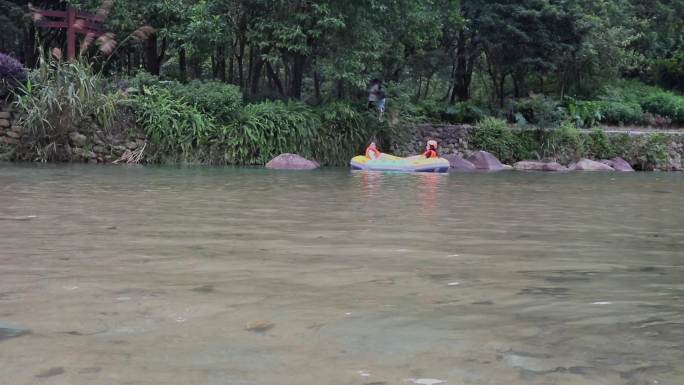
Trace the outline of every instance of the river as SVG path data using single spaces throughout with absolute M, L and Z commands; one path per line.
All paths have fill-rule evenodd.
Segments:
M 291 172 L 215 167 L 139 167 L 0 164 L 0 384 L 270 385 L 511 384 L 577 384 L 682 385 L 684 375 L 684 173 L 549 174 L 516 172 L 438 175 L 351 172 L 345 169 Z

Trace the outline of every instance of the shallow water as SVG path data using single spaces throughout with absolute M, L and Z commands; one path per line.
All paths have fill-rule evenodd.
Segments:
M 352 384 L 522 384 L 683 384 L 684 372 L 684 175 L 661 173 L 611 174 L 557 174 L 519 173 L 428 175 L 355 173 L 345 170 L 294 172 L 202 167 L 172 168 L 0 165 L 0 332 L 0 384 L 255 384 Z

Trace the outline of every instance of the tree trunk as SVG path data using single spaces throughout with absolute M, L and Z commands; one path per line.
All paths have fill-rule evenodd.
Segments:
M 498 87 L 497 86 L 499 102 L 499 107 L 503 109 L 504 107 L 505 94 L 504 96 L 505 88 L 505 80 L 507 76 L 505 73 L 501 75 Z
M 35 45 L 36 37 L 36 33 L 35 28 L 33 23 L 30 23 L 24 30 L 24 44 L 23 61 L 25 65 L 29 68 L 35 68 L 37 61 L 37 54 Z
M 338 79 L 336 82 L 336 91 L 338 99 L 343 99 L 344 97 L 344 80 L 342 79 Z
M 231 55 L 229 60 L 228 77 L 228 81 L 230 84 L 234 84 L 235 80 L 234 71 L 234 55 Z
M 179 73 L 180 81 L 184 84 L 187 80 L 187 72 L 186 57 L 186 53 L 185 48 L 181 47 L 180 47 L 178 52 L 179 56 Z
M 130 47 L 126 47 L 126 67 L 127 75 L 130 76 L 132 72 L 132 60 L 131 49 Z
M 285 91 L 282 84 L 282 81 L 280 80 L 279 73 L 274 70 L 270 63 L 267 62 L 265 63 L 267 71 L 277 90 L 281 96 L 285 96 Z
M 429 97 L 429 92 L 431 80 L 433 76 L 433 74 L 430 74 L 426 81 L 426 85 L 425 87 L 424 94 L 423 98 L 426 99 Z
M 249 49 L 248 64 L 248 70 L 247 77 L 246 82 L 247 80 L 246 87 L 247 85 L 251 91 L 252 80 L 254 73 L 254 62 L 255 62 L 254 58 L 255 56 L 254 51 L 254 47 L 250 47 Z
M 238 64 L 238 73 L 239 85 L 242 91 L 242 89 L 244 89 L 244 57 L 245 45 L 244 40 L 240 40 L 239 47 L 239 53 L 236 57 Z
M 292 80 L 291 87 L 290 96 L 297 99 L 301 99 L 301 94 L 306 57 L 300 54 L 295 54 L 294 57 L 292 71 Z
M 146 70 L 150 73 L 154 75 L 159 75 L 160 71 L 160 68 L 158 60 L 157 43 L 157 37 L 156 33 L 150 35 L 148 39 L 145 42 L 145 52 Z
M 422 76 L 419 76 L 418 81 L 418 86 L 415 97 L 416 100 L 419 100 L 422 92 Z
M 314 84 L 315 98 L 318 103 L 321 99 L 320 93 L 320 89 L 321 81 L 319 72 L 317 70 L 313 72 L 314 80 Z
M 226 67 L 224 51 L 222 46 L 218 46 L 217 49 L 215 62 L 216 66 L 216 76 L 220 81 L 225 82 L 226 80 Z
M 255 96 L 258 92 L 259 84 L 261 77 L 264 62 L 260 57 L 255 57 L 253 65 L 253 72 L 251 76 L 250 94 Z

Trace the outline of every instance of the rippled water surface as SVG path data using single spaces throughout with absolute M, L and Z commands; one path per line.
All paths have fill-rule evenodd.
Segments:
M 0 165 L 0 384 L 178 384 L 329 385 L 396 384 L 577 384 L 682 385 L 684 376 L 684 175 L 659 173 L 613 174 L 559 174 L 519 173 L 428 175 L 355 173 L 344 169 L 307 172 L 272 172 L 260 169 L 42 166 Z

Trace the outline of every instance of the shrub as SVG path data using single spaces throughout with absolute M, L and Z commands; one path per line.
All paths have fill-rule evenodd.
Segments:
M 596 159 L 609 159 L 617 156 L 609 139 L 605 132 L 601 129 L 593 129 L 592 132 L 585 136 L 585 143 L 584 147 L 586 151 L 585 156 Z
M 442 120 L 452 123 L 474 123 L 483 119 L 486 115 L 484 111 L 473 104 L 468 102 L 459 102 L 451 106 L 447 106 L 442 115 Z
M 639 168 L 643 170 L 666 169 L 670 163 L 669 149 L 670 137 L 663 134 L 654 134 L 652 135 L 642 135 L 634 138 L 631 151 L 631 157 L 640 163 Z
M 306 157 L 311 157 L 313 153 L 313 146 L 315 142 L 316 129 L 321 123 L 317 116 L 305 105 L 301 103 L 270 102 L 270 101 L 246 105 L 239 116 L 227 129 L 227 143 L 225 158 L 229 163 L 251 165 L 262 165 L 281 153 L 294 152 Z
M 600 112 L 602 122 L 613 124 L 638 124 L 642 122 L 643 118 L 643 112 L 641 107 L 638 103 L 626 101 L 622 101 L 602 100 L 604 101 L 599 101 L 597 106 Z
M 648 112 L 669 118 L 675 123 L 680 124 L 684 124 L 684 96 L 677 95 L 671 92 L 659 90 L 648 95 L 642 102 L 643 108 Z
M 8 55 L 0 53 L 0 99 L 8 96 L 13 89 L 26 80 L 27 76 L 23 67 L 19 61 Z
M 654 60 L 652 67 L 654 77 L 658 84 L 663 87 L 680 91 L 680 92 L 684 92 L 684 51 L 680 51 L 671 58 Z
M 519 157 L 520 151 L 518 138 L 507 125 L 506 121 L 497 118 L 487 117 L 478 122 L 472 138 L 473 144 L 475 148 L 493 153 L 496 156 L 503 161 L 514 161 Z
M 95 119 L 99 126 L 107 129 L 112 126 L 117 106 L 124 100 L 120 94 L 104 92 L 104 83 L 99 73 L 94 72 L 91 65 L 83 62 L 65 63 L 42 59 L 39 68 L 31 72 L 25 85 L 19 87 L 16 92 L 16 102 L 20 115 L 20 120 L 29 133 L 23 139 L 33 154 L 37 154 L 39 160 L 45 161 L 56 160 L 68 160 L 72 157 L 68 152 L 68 133 L 91 119 Z
M 563 112 L 558 103 L 552 99 L 546 97 L 542 95 L 535 95 L 531 97 L 517 100 L 513 103 L 511 114 L 518 123 L 528 123 L 542 127 L 549 127 L 554 126 L 560 122 L 563 118 Z
M 192 104 L 202 111 L 216 119 L 217 122 L 226 123 L 236 118 L 242 106 L 242 94 L 239 87 L 221 82 L 213 81 L 199 81 L 195 80 L 187 84 L 174 83 L 169 83 L 168 88 L 175 97 L 182 98 L 190 104 Z
M 218 128 L 212 119 L 193 106 L 175 97 L 167 90 L 157 86 L 143 88 L 142 92 L 134 96 L 132 106 L 135 112 L 138 126 L 142 128 L 154 146 L 154 153 L 148 157 L 148 161 L 158 162 L 179 161 L 201 161 L 206 160 L 210 144 L 221 136 L 222 131 Z
M 567 105 L 567 114 L 569 118 L 575 125 L 577 127 L 583 128 L 588 127 L 593 127 L 599 123 L 603 118 L 600 102 L 594 101 L 580 101 L 570 100 Z
M 568 163 L 579 159 L 585 156 L 585 150 L 583 141 L 580 133 L 572 122 L 566 122 L 556 129 L 545 134 L 541 144 L 541 152 L 544 158 L 553 158 L 562 163 Z
M 314 157 L 323 164 L 330 165 L 343 165 L 348 163 L 349 159 L 361 152 L 371 138 L 375 138 L 381 148 L 388 148 L 391 137 L 387 131 L 382 129 L 384 125 L 378 126 L 377 118 L 373 115 L 360 112 L 347 103 L 336 102 L 320 107 L 316 112 L 320 118 L 321 124 L 314 140 L 315 146 L 313 150 Z

